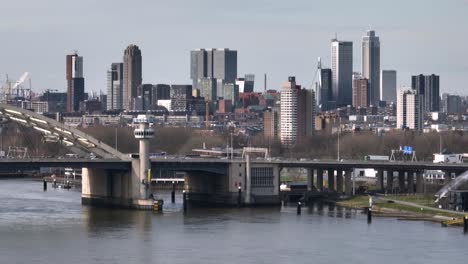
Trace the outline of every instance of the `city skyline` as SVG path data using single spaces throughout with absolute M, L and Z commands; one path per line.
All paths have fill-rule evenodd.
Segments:
M 6 41 L 0 51 L 0 80 L 4 81 L 6 73 L 15 81 L 23 72 L 30 71 L 33 82 L 33 90 L 37 92 L 52 88 L 65 91 L 66 83 L 63 79 L 63 56 L 76 48 L 87 61 L 84 71 L 86 82 L 86 91 L 106 91 L 106 72 L 111 62 L 119 60 L 123 49 L 130 43 L 134 43 L 144 50 L 143 83 L 190 83 L 190 73 L 187 67 L 189 50 L 206 47 L 224 47 L 237 50 L 239 54 L 239 65 L 238 74 L 253 73 L 259 77 L 267 72 L 269 88 L 280 90 L 282 80 L 292 74 L 306 87 L 311 87 L 317 57 L 323 57 L 323 68 L 330 68 L 329 41 L 337 32 L 339 39 L 354 41 L 353 50 L 354 55 L 353 70 L 360 70 L 360 45 L 363 32 L 371 28 L 377 31 L 382 42 L 381 69 L 395 69 L 398 73 L 398 87 L 410 85 L 412 75 L 421 73 L 428 74 L 436 73 L 442 77 L 441 93 L 463 94 L 468 80 L 466 74 L 468 67 L 466 62 L 458 59 L 468 53 L 462 46 L 450 46 L 445 40 L 455 35 L 460 36 L 466 35 L 467 28 L 456 29 L 450 25 L 468 23 L 462 12 L 468 5 L 465 0 L 441 2 L 435 2 L 431 5 L 422 5 L 423 1 L 387 3 L 373 3 L 369 1 L 358 1 L 367 7 L 350 14 L 332 8 L 333 4 L 294 1 L 293 7 L 282 3 L 273 3 L 266 5 L 252 2 L 246 10 L 241 3 L 229 9 L 211 6 L 211 1 L 204 1 L 198 6 L 177 1 L 169 3 L 143 3 L 130 9 L 130 17 L 139 17 L 156 9 L 170 11 L 181 10 L 181 14 L 169 13 L 176 17 L 189 14 L 184 20 L 166 19 L 161 18 L 153 22 L 137 19 L 122 26 L 127 34 L 112 34 L 99 30 L 107 27 L 108 19 L 122 14 L 124 7 L 119 0 L 114 14 L 104 12 L 104 4 L 84 1 L 83 5 L 89 14 L 90 20 L 69 19 L 59 11 L 66 9 L 66 4 L 56 1 L 50 1 L 56 8 L 57 15 L 52 20 L 46 15 L 53 11 L 41 8 L 42 4 L 31 3 L 28 9 L 17 12 L 20 8 L 20 3 L 9 3 L 5 5 L 6 15 L 1 17 L 0 34 L 15 37 L 15 41 Z M 400 19 L 384 19 L 373 13 L 366 17 L 355 20 L 350 19 L 369 10 L 399 13 Z M 299 41 L 292 50 L 285 48 L 286 39 L 279 37 L 287 32 L 300 37 L 304 41 Z M 416 19 L 410 18 L 416 8 L 422 8 L 425 15 Z M 205 18 L 190 11 L 211 10 Z M 442 21 L 433 21 L 430 14 L 448 17 Z M 287 68 L 273 61 L 283 62 L 295 61 Z M 204 38 L 194 37 L 208 32 L 214 37 Z M 274 12 L 282 12 L 286 19 L 278 19 Z M 57 34 L 64 36 L 51 43 L 50 39 Z M 331 19 L 318 19 L 332 14 Z M 34 39 L 35 46 L 30 46 L 30 39 Z M 35 16 L 39 9 L 42 13 L 41 17 Z M 162 42 L 161 38 L 177 40 Z M 69 28 L 59 26 L 63 21 Z M 255 45 L 250 41 L 244 39 L 255 39 Z M 263 89 L 257 85 L 256 92 Z M 351 3 L 342 3 L 345 7 Z

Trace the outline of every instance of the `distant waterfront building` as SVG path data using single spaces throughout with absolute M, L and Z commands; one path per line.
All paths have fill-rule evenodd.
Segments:
M 199 49 L 191 51 L 191 61 L 190 65 L 191 69 L 191 78 L 193 83 L 193 87 L 200 89 L 199 85 L 200 79 L 208 78 L 224 80 L 225 83 L 235 83 L 237 76 L 237 51 L 228 49 Z
M 122 97 L 123 95 L 123 63 L 112 63 L 110 68 L 107 72 L 107 110 L 119 110 L 123 109 Z
M 445 107 L 447 114 L 458 114 L 462 112 L 463 105 L 462 104 L 462 100 L 460 96 L 454 95 L 447 95 L 445 102 L 446 106 Z
M 439 76 L 432 74 L 427 76 L 420 74 L 421 75 L 412 76 L 412 89 L 416 91 L 420 95 L 422 96 L 422 107 L 424 112 L 436 112 L 440 111 L 440 99 L 439 80 Z
M 265 111 L 264 114 L 263 118 L 264 132 L 264 137 L 269 140 L 273 141 L 278 139 L 279 138 L 280 128 L 280 110 L 278 106 L 272 108 Z
M 364 78 L 360 73 L 354 73 L 353 76 L 353 95 L 352 106 L 357 108 L 358 107 L 365 108 L 370 105 L 369 104 L 370 99 L 368 95 L 368 92 L 370 88 L 369 85 L 368 79 Z
M 142 84 L 138 86 L 137 91 L 138 96 L 141 96 L 141 106 L 142 110 L 152 110 L 156 103 L 153 104 L 156 100 L 152 98 L 155 96 L 153 87 L 155 87 L 151 84 Z
M 403 89 L 399 91 L 397 99 L 397 128 L 402 129 L 422 130 L 423 117 L 424 113 L 422 107 L 422 95 L 419 95 L 417 91 L 409 89 Z
M 340 41 L 336 39 L 333 39 L 331 45 L 331 59 L 332 81 L 332 93 L 331 100 L 335 102 L 337 107 L 351 105 L 352 103 L 352 83 L 353 61 L 353 43 L 349 41 Z
M 67 90 L 67 112 L 74 112 L 79 111 L 80 102 L 84 101 L 85 97 L 84 89 L 85 84 L 83 74 L 83 57 L 79 56 L 76 52 L 73 54 L 66 56 L 66 68 Z
M 296 84 L 295 77 L 289 77 L 288 82 L 283 83 L 283 88 L 281 94 L 280 119 L 281 119 L 280 138 L 282 144 L 289 147 L 294 145 L 299 141 L 304 139 L 312 134 L 315 126 L 314 120 L 315 116 L 315 93 L 311 90 L 301 89 L 301 86 Z
M 190 100 L 192 97 L 192 85 L 171 85 L 171 107 L 172 111 L 177 112 L 187 112 L 189 108 L 188 109 L 188 104 Z
M 168 84 L 157 84 L 153 86 L 153 100 L 152 104 L 156 104 L 157 100 L 170 100 L 170 85 Z
M 368 104 L 374 106 L 378 106 L 380 98 L 380 42 L 379 37 L 375 35 L 375 31 L 369 30 L 366 35 L 362 39 L 362 77 L 368 79 L 368 83 L 369 87 L 368 94 L 369 101 Z
M 397 72 L 394 70 L 383 70 L 381 71 L 380 82 L 380 99 L 381 101 L 385 101 L 388 103 L 392 102 L 394 103 L 396 102 L 397 88 Z
M 123 63 L 123 104 L 123 109 L 128 110 L 132 110 L 132 103 L 133 99 L 137 97 L 137 90 L 138 86 L 142 84 L 142 58 L 141 51 L 138 46 L 131 44 L 126 48 L 124 52 Z

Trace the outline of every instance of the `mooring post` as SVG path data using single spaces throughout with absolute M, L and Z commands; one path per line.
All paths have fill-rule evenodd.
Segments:
M 171 202 L 174 203 L 175 203 L 175 183 L 176 182 L 172 181 L 172 187 L 171 198 Z
M 237 206 L 240 207 L 241 205 L 242 189 L 242 187 L 240 186 L 238 186 L 238 191 Z
M 183 190 L 183 212 L 186 213 L 187 211 L 187 205 L 186 196 L 186 192 L 187 191 Z
M 463 221 L 464 225 L 464 233 L 466 234 L 468 231 L 468 216 L 464 216 L 463 220 L 465 221 Z
M 369 225 L 372 221 L 372 207 L 368 207 L 367 214 L 367 221 Z

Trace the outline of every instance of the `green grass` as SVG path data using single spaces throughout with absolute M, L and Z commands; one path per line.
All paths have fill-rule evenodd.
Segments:
M 382 201 L 375 204 L 377 208 L 384 208 L 397 210 L 401 211 L 414 213 L 424 215 L 438 215 L 452 217 L 459 217 L 459 215 L 455 214 L 448 213 L 436 211 L 435 210 L 425 209 L 421 210 L 421 208 L 412 206 L 405 205 L 394 203 L 390 203 L 383 201 Z
M 368 207 L 369 205 L 369 198 L 368 196 L 360 195 L 359 196 L 355 196 L 351 198 L 344 200 L 338 201 L 336 204 L 340 206 L 351 208 L 361 208 Z
M 431 195 L 400 195 L 398 196 L 386 196 L 385 198 L 389 199 L 402 201 L 407 202 L 409 202 L 421 205 L 426 206 L 434 207 L 434 203 L 435 197 Z

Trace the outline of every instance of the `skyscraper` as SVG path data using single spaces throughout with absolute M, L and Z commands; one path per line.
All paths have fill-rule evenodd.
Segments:
M 119 110 L 123 109 L 122 99 L 123 95 L 123 63 L 112 63 L 110 68 L 107 72 L 107 110 Z
M 383 70 L 381 71 L 380 90 L 380 100 L 385 101 L 388 103 L 391 102 L 396 103 L 397 85 L 397 74 L 395 70 Z
M 380 98 L 380 44 L 379 37 L 375 35 L 375 31 L 369 30 L 366 35 L 362 39 L 362 77 L 368 79 L 369 85 L 368 98 L 369 96 L 369 105 L 378 106 Z
M 352 106 L 365 108 L 365 107 L 369 106 L 369 100 L 370 98 L 368 97 L 369 85 L 368 79 L 361 77 L 363 76 L 359 73 L 354 73 L 353 76 L 353 100 Z
M 85 97 L 84 90 L 83 63 L 83 57 L 78 55 L 76 51 L 74 54 L 68 55 L 66 57 L 66 68 L 67 90 L 67 111 L 72 112 L 79 111 L 80 102 L 84 101 Z
M 439 76 L 433 74 L 425 76 L 421 74 L 420 75 L 412 76 L 412 89 L 418 92 L 422 96 L 421 101 L 422 99 L 422 107 L 423 111 L 428 112 L 436 112 L 440 111 L 440 99 L 439 80 Z
M 199 89 L 199 81 L 204 78 L 211 78 L 220 80 L 224 80 L 225 83 L 235 83 L 237 75 L 237 51 L 228 49 L 211 49 L 207 50 L 203 49 L 199 49 L 191 51 L 191 77 L 194 87 Z
M 141 52 L 138 46 L 131 44 L 126 48 L 124 52 L 123 63 L 123 108 L 126 110 L 132 110 L 132 100 L 137 97 L 137 90 L 138 86 L 142 84 L 142 59 Z
M 331 45 L 332 83 L 332 101 L 335 101 L 337 106 L 346 106 L 352 104 L 352 89 L 353 55 L 353 46 L 352 42 L 346 41 L 340 41 L 336 39 L 333 39 Z
M 422 130 L 423 113 L 422 106 L 422 95 L 419 95 L 417 91 L 408 89 L 403 89 L 399 91 L 397 99 L 397 128 L 404 129 Z

